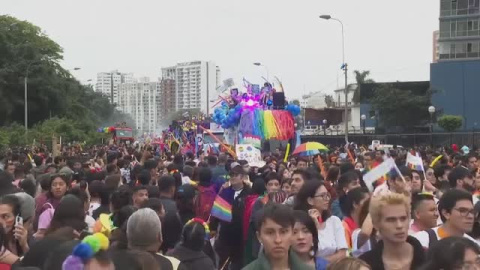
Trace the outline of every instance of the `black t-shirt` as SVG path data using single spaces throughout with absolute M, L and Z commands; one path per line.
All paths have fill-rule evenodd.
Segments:
M 375 245 L 373 249 L 367 252 L 360 256 L 360 259 L 364 261 L 371 266 L 372 270 L 381 270 L 385 269 L 383 262 L 382 256 L 384 247 L 383 241 L 379 241 L 377 245 Z M 411 236 L 407 236 L 407 242 L 413 246 L 414 252 L 410 270 L 411 269 L 414 270 L 419 269 L 424 264 L 425 260 L 425 252 L 420 242 L 415 238 Z

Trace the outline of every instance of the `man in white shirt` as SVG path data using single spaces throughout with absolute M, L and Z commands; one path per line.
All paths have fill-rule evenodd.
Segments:
M 463 190 L 457 189 L 452 189 L 444 193 L 438 204 L 438 209 L 443 223 L 441 226 L 416 233 L 413 236 L 419 240 L 424 248 L 430 248 L 436 241 L 452 236 L 465 237 L 475 242 L 477 242 L 467 234 L 472 230 L 474 222 L 474 209 L 471 194 Z

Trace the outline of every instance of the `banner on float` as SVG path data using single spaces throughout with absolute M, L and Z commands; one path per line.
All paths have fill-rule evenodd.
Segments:
M 252 145 L 250 144 L 238 144 L 237 143 L 235 151 L 236 150 L 237 159 L 240 160 L 246 160 L 250 166 L 255 167 L 260 167 L 258 168 L 265 166 L 265 162 L 262 160 L 261 151 Z

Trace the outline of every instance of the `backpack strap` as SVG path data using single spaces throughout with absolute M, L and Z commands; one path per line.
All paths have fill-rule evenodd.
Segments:
M 431 248 L 437 241 L 438 243 L 438 238 L 434 230 L 432 229 L 428 229 L 424 231 L 428 232 L 427 233 L 429 237 L 429 248 Z

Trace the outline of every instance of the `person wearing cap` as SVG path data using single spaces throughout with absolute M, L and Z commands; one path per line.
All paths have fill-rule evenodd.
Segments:
M 192 185 L 188 184 L 184 184 L 178 188 L 176 195 L 176 203 L 182 226 L 184 226 L 186 222 L 195 217 L 194 204 L 195 193 L 195 189 Z
M 241 269 L 243 265 L 243 252 L 244 248 L 243 239 L 243 219 L 245 207 L 245 199 L 251 192 L 251 188 L 243 182 L 247 177 L 244 168 L 237 162 L 233 162 L 230 166 L 229 179 L 228 186 L 222 188 L 218 195 L 232 206 L 231 214 L 232 218 L 230 222 L 220 220 L 214 217 L 211 217 L 210 226 L 213 232 L 217 230 L 218 225 L 220 225 L 220 229 L 218 232 L 218 239 L 216 240 L 214 248 L 219 257 L 219 265 L 224 265 L 228 261 L 230 264 L 230 269 L 234 270 Z

